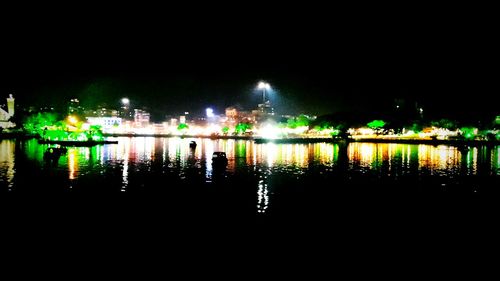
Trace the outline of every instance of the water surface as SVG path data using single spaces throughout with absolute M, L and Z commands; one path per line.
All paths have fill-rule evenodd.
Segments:
M 48 146 L 38 144 L 36 140 L 23 141 L 5 140 L 0 141 L 0 189 L 2 193 L 37 194 L 89 194 L 95 197 L 117 194 L 142 195 L 146 194 L 170 200 L 195 197 L 199 200 L 211 200 L 216 204 L 231 201 L 238 207 L 257 213 L 266 213 L 270 210 L 284 208 L 291 202 L 296 206 L 307 200 L 323 202 L 327 196 L 334 197 L 339 192 L 356 190 L 357 194 L 384 192 L 394 193 L 403 192 L 452 192 L 457 189 L 468 194 L 495 190 L 500 174 L 500 147 L 480 147 L 461 150 L 453 146 L 439 145 L 352 143 L 345 145 L 326 143 L 302 144 L 256 144 L 247 140 L 224 140 L 138 137 L 134 138 L 118 138 L 118 144 L 89 147 L 72 147 L 54 164 L 44 163 L 43 154 Z M 212 166 L 211 156 L 214 151 L 225 151 L 229 161 L 226 170 L 221 170 Z M 189 143 L 192 139 L 199 144 L 195 150 L 189 149 Z

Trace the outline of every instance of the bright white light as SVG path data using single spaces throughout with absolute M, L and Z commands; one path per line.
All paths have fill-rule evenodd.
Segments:
M 263 89 L 270 90 L 270 88 L 271 88 L 269 83 L 264 82 L 260 81 L 262 82 L 259 82 L 257 88 L 262 90 Z
M 121 102 L 123 103 L 121 104 L 128 105 L 130 102 L 131 101 L 127 98 L 122 98 Z
M 213 118 L 214 116 L 213 109 L 209 108 L 207 108 L 206 111 L 207 118 Z
M 76 125 L 78 123 L 78 119 L 76 117 L 72 116 L 68 116 L 68 122 L 73 125 Z
M 367 128 L 358 128 L 357 130 L 357 134 L 366 135 L 371 135 L 375 134 L 375 131 L 373 129 Z
M 260 129 L 260 134 L 263 138 L 270 139 L 274 139 L 278 137 L 279 131 L 279 130 L 271 125 L 268 125 Z

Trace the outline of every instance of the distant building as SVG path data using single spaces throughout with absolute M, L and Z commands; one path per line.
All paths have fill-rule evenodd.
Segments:
M 171 118 L 170 121 L 170 126 L 175 127 L 179 126 L 178 125 L 178 119 L 174 118 Z
M 7 99 L 7 111 L 0 107 L 0 127 L 3 128 L 10 128 L 15 126 L 16 125 L 8 120 L 13 116 L 14 116 L 15 110 L 14 102 L 16 102 L 11 93 Z
M 134 109 L 134 121 L 136 126 L 139 127 L 148 126 L 150 122 L 150 113 L 140 109 Z
M 118 117 L 87 117 L 87 122 L 91 125 L 97 125 L 101 126 L 104 131 L 108 131 L 115 128 L 120 127 L 122 124 L 122 118 Z
M 258 103 L 258 108 L 254 110 L 252 110 L 252 115 L 255 120 L 255 121 L 260 122 L 270 118 L 273 118 L 275 115 L 274 109 L 271 105 L 270 101 L 266 101 L 265 103 L 259 104 Z
M 234 120 L 236 120 L 238 117 L 238 110 L 234 107 L 229 107 L 225 109 L 225 114 L 229 121 Z
M 99 108 L 89 110 L 85 110 L 84 113 L 86 117 L 117 117 L 119 116 L 119 112 L 118 111 L 114 109 L 110 109 L 105 107 L 97 107 Z
M 122 102 L 122 105 L 118 114 L 118 115 L 124 119 L 128 120 L 132 120 L 134 117 L 134 111 L 133 113 L 130 109 L 130 105 L 129 102 L 125 103 Z
M 80 104 L 79 100 L 75 98 L 73 98 L 68 102 L 68 106 L 67 111 L 68 115 L 75 114 L 82 115 L 85 113 L 84 109 Z
M 240 111 L 238 115 L 239 122 L 252 123 L 254 123 L 256 121 L 254 115 L 253 117 L 252 112 L 246 111 Z
M 266 101 L 264 104 L 260 104 L 258 105 L 259 109 L 264 115 L 273 116 L 275 115 L 274 110 L 274 109 L 271 105 L 270 101 Z

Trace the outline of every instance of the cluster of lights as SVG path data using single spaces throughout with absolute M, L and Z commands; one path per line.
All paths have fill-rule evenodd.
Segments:
M 271 88 L 270 84 L 266 82 L 262 81 L 260 81 L 257 86 L 257 89 L 262 90 L 263 99 L 263 103 L 265 103 L 265 97 L 266 89 L 268 92 Z
M 265 123 L 256 128 L 252 128 L 249 124 L 238 123 L 232 128 L 219 126 L 214 118 L 216 117 L 213 108 L 206 108 L 206 114 L 209 124 L 205 126 L 198 126 L 190 124 L 170 125 L 164 124 L 162 128 L 155 126 L 133 127 L 128 123 L 120 124 L 108 129 L 107 133 L 127 133 L 148 134 L 163 133 L 161 134 L 204 136 L 236 134 L 234 135 L 244 135 L 249 132 L 253 135 L 264 138 L 273 139 L 284 137 L 328 137 L 337 136 L 342 132 L 332 127 L 318 126 L 310 129 L 309 121 L 313 120 L 309 116 L 303 115 L 289 119 L 287 125 L 281 124 Z M 445 128 L 429 127 L 419 132 L 403 129 L 402 133 L 395 134 L 394 130 L 389 130 L 385 128 L 386 123 L 382 120 L 374 120 L 364 127 L 347 129 L 347 133 L 356 138 L 367 138 L 376 137 L 387 138 L 402 137 L 427 139 L 431 138 L 444 139 L 461 136 L 466 139 L 474 139 L 479 135 L 478 128 L 462 128 L 453 131 Z M 46 128 L 44 133 L 47 137 L 55 139 L 68 139 L 81 140 L 102 138 L 102 134 L 95 134 L 96 127 L 82 121 L 73 115 L 68 115 L 62 125 L 55 126 L 56 122 L 37 122 Z M 271 85 L 264 81 L 260 81 L 255 89 L 262 90 L 264 103 L 266 91 L 271 91 Z M 130 100 L 124 96 L 121 100 L 122 105 L 127 108 L 130 104 Z M 33 133 L 41 134 L 41 128 L 32 128 Z M 500 138 L 498 131 L 490 132 L 498 139 Z M 419 108 L 420 113 L 423 113 L 423 109 Z M 500 115 L 496 121 L 499 123 Z M 76 99 L 71 101 L 79 102 Z M 190 112 L 185 112 L 186 116 Z
M 257 88 L 260 90 L 270 90 L 271 88 L 270 84 L 262 81 L 260 83 L 259 81 Z
M 60 122 L 51 114 L 38 114 L 38 115 L 30 119 L 24 124 L 25 128 L 33 134 L 38 135 L 43 138 L 49 140 L 56 140 L 54 141 L 63 140 L 84 141 L 91 140 L 102 140 L 103 138 L 102 132 L 99 126 L 92 126 L 79 120 L 76 116 L 70 115 L 64 120 Z

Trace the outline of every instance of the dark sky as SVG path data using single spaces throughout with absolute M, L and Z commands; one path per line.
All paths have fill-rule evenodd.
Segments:
M 404 98 L 420 102 L 430 111 L 439 113 L 494 112 L 498 110 L 495 102 L 490 102 L 499 89 L 495 82 L 497 74 L 497 45 L 490 20 L 486 17 L 476 20 L 462 14 L 451 17 L 444 13 L 410 15 L 405 13 L 390 17 L 386 14 L 367 14 L 340 17 L 339 11 L 324 11 L 316 10 L 287 12 L 282 10 L 266 10 L 266 16 L 249 13 L 245 14 L 222 12 L 214 14 L 204 13 L 200 10 L 188 16 L 179 16 L 171 11 L 150 16 L 144 12 L 139 16 L 102 13 L 97 19 L 81 13 L 74 19 L 71 14 L 60 17 L 37 17 L 37 21 L 27 23 L 18 18 L 13 21 L 5 20 L 1 67 L 2 71 L 0 91 L 3 95 L 14 92 L 19 102 L 30 104 L 44 103 L 59 104 L 72 97 L 79 97 L 84 103 L 105 102 L 114 104 L 123 96 L 130 97 L 135 104 L 147 106 L 157 115 L 187 111 L 201 111 L 209 105 L 220 111 L 225 107 L 236 104 L 246 107 L 254 106 L 262 97 L 252 89 L 261 78 L 269 82 L 277 90 L 272 97 L 280 112 L 308 112 L 322 114 L 343 111 L 368 111 L 390 106 L 394 98 Z

